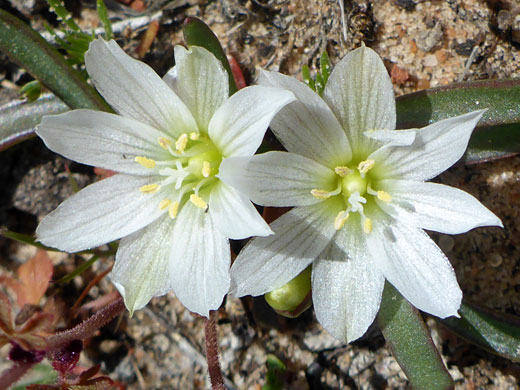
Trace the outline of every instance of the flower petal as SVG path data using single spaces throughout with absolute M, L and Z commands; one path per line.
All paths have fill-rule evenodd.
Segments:
M 408 300 L 419 309 L 444 319 L 449 316 L 458 316 L 457 311 L 460 306 L 462 294 L 452 266 L 444 254 L 423 230 L 397 222 L 390 217 L 380 214 L 377 223 L 373 224 L 374 229 L 368 236 L 368 245 L 377 266 L 392 285 Z
M 130 57 L 119 47 L 115 41 L 105 41 L 100 38 L 91 43 L 85 55 L 86 68 L 96 88 L 113 108 L 122 116 L 132 118 L 161 130 L 176 137 L 183 133 L 189 133 L 198 129 L 193 117 L 189 110 L 181 100 L 155 72 L 147 65 Z
M 68 252 L 75 252 L 95 247 L 115 240 L 132 233 L 144 227 L 158 218 L 165 211 L 159 210 L 158 205 L 164 194 L 160 191 L 154 194 L 144 194 L 139 191 L 140 186 L 152 183 L 153 178 L 119 174 L 90 185 L 60 204 L 58 208 L 46 216 L 39 225 L 36 231 L 37 239 L 44 244 Z
M 259 147 L 271 120 L 282 107 L 295 99 L 292 93 L 281 89 L 258 86 L 254 86 L 241 89 L 233 95 L 216 111 L 209 124 L 209 134 L 211 139 L 219 148 L 225 157 L 252 155 Z
M 258 83 L 262 85 L 282 88 L 293 92 L 298 100 L 284 107 L 273 120 L 270 126 L 274 133 L 288 151 L 311 158 L 331 168 L 341 165 L 345 165 L 351 159 L 351 149 L 347 138 L 340 124 L 323 99 L 306 85 L 291 77 L 275 72 L 261 71 Z
M 384 142 L 386 146 L 405 146 L 410 145 L 414 142 L 416 135 L 417 129 L 409 129 L 407 130 L 377 130 L 365 131 L 363 134 L 367 137 L 375 140 Z
M 142 308 L 154 297 L 163 295 L 172 289 L 168 269 L 172 232 L 174 224 L 167 214 L 142 229 L 122 239 L 119 244 L 113 269 L 110 275 L 111 280 L 124 298 L 125 304 L 131 315 L 134 311 Z
M 418 180 L 424 181 L 433 178 L 450 167 L 462 157 L 467 147 L 468 142 L 474 128 L 485 110 L 482 110 L 443 120 L 416 131 L 415 141 L 409 146 L 383 147 L 375 152 L 369 157 L 377 161 L 384 161 L 385 166 L 388 171 L 387 178 Z
M 384 277 L 374 264 L 368 250 L 364 234 L 360 229 L 348 230 L 346 226 L 339 231 L 337 236 L 313 264 L 312 273 L 312 293 L 315 311 L 318 321 L 335 337 L 349 343 L 361 337 L 372 323 L 379 309 L 384 283 Z
M 237 296 L 251 295 L 255 296 L 260 295 L 282 286 L 298 275 L 302 271 L 318 256 L 329 243 L 335 233 L 334 224 L 334 218 L 340 207 L 331 200 L 316 205 L 305 207 L 299 207 L 291 210 L 273 222 L 271 227 L 275 234 L 267 237 L 253 238 L 240 253 L 233 264 L 231 270 L 231 284 L 230 293 Z
M 178 44 L 175 48 L 175 58 L 176 66 L 165 75 L 163 79 L 174 91 L 179 96 L 189 109 L 197 122 L 200 130 L 207 131 L 209 122 L 215 112 L 228 98 L 229 91 L 228 82 L 228 76 L 221 63 L 214 55 L 207 50 L 201 47 L 193 46 L 188 50 Z
M 157 160 L 168 158 L 168 153 L 158 145 L 157 139 L 165 136 L 162 132 L 135 120 L 104 112 L 87 110 L 75 110 L 59 115 L 45 116 L 37 127 L 36 133 L 44 140 L 47 147 L 55 152 L 75 161 L 85 164 L 137 175 L 150 175 L 150 171 L 134 161 L 136 156 L 143 156 Z
M 373 144 L 363 136 L 363 132 L 370 130 L 391 130 L 395 129 L 396 116 L 394 90 L 388 73 L 381 59 L 374 50 L 363 46 L 348 53 L 334 68 L 328 80 L 323 96 L 324 100 L 329 104 L 344 129 L 351 144 L 352 150 L 361 155 L 371 151 Z
M 273 233 L 267 224 L 260 215 L 249 199 L 231 187 L 219 181 L 211 190 L 209 202 L 210 207 L 209 211 L 214 221 L 216 226 L 223 235 L 232 239 L 242 239 L 253 236 L 266 236 Z
M 250 157 L 234 157 L 223 160 L 220 167 L 219 176 L 225 183 L 238 189 L 254 202 L 260 205 L 280 207 L 289 206 L 306 206 L 323 201 L 311 195 L 311 189 L 334 190 L 336 185 L 335 172 L 312 160 L 297 154 L 275 151 Z
M 466 232 L 474 228 L 484 226 L 503 226 L 499 218 L 490 211 L 471 195 L 461 190 L 443 184 L 396 180 L 383 180 L 378 183 L 379 187 L 389 193 L 393 200 L 389 203 L 377 200 L 380 207 L 386 212 L 400 222 L 425 229 L 450 234 L 458 234 Z
M 218 231 L 209 213 L 205 213 L 188 201 L 182 208 L 176 219 L 172 235 L 172 244 L 170 257 L 169 270 L 173 290 L 181 302 L 191 311 L 207 317 L 210 310 L 217 310 L 229 288 L 230 279 L 229 275 L 230 257 L 230 250 L 228 240 Z

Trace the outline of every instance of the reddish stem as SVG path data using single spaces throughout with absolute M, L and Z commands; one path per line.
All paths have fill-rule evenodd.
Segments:
M 212 310 L 208 319 L 206 319 L 205 326 L 205 338 L 206 356 L 211 384 L 213 390 L 225 390 L 223 377 L 222 375 L 219 356 L 217 333 L 215 316 L 216 312 Z
M 124 311 L 125 307 L 123 299 L 120 297 L 119 299 L 95 313 L 94 315 L 71 329 L 61 332 L 49 337 L 47 340 L 50 350 L 55 350 L 74 340 L 83 340 L 94 335 L 99 329 L 110 322 L 111 320 Z
M 3 371 L 0 375 L 0 390 L 6 390 L 9 388 L 21 378 L 36 362 L 20 362 L 13 365 L 7 369 Z

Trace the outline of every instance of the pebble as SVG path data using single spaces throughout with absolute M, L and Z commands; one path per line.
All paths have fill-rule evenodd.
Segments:
M 438 61 L 436 55 L 432 54 L 425 56 L 424 61 L 425 62 L 423 62 L 425 66 L 434 67 L 438 65 Z
M 416 45 L 417 43 L 418 48 L 424 52 L 430 52 L 434 48 L 439 45 L 443 37 L 443 33 L 441 25 L 438 22 L 434 27 L 430 29 L 426 29 L 418 33 L 417 37 L 415 39 Z

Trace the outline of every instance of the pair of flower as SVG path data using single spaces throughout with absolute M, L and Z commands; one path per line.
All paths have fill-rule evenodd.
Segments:
M 349 342 L 363 335 L 378 311 L 385 278 L 418 308 L 441 317 L 457 315 L 462 295 L 449 261 L 422 229 L 457 234 L 482 225 L 501 225 L 500 220 L 469 194 L 443 185 L 423 182 L 446 170 L 461 157 L 482 111 L 444 120 L 421 129 L 395 131 L 395 103 L 392 85 L 380 57 L 365 46 L 351 52 L 333 69 L 322 98 L 304 84 L 282 74 L 262 71 L 258 86 L 247 87 L 229 97 L 227 74 L 219 61 L 204 48 L 175 46 L 176 65 L 162 80 L 148 66 L 127 56 L 114 42 L 98 39 L 92 43 L 85 57 L 87 69 L 97 89 L 119 115 L 83 110 L 45 117 L 36 131 L 50 149 L 80 163 L 114 170 L 121 173 L 91 185 L 68 199 L 42 221 L 36 232 L 41 243 L 70 252 L 82 251 L 121 238 L 111 279 L 121 293 L 130 312 L 142 308 L 152 298 L 172 290 L 188 309 L 208 317 L 209 311 L 217 309 L 228 291 L 238 296 L 263 294 L 284 285 L 312 263 L 312 286 L 314 306 L 319 322 L 335 336 Z M 269 124 L 288 152 L 271 152 L 254 156 Z M 268 226 L 257 212 L 250 200 L 262 206 L 297 206 Z M 229 238 L 238 239 L 257 235 L 238 256 L 230 271 Z

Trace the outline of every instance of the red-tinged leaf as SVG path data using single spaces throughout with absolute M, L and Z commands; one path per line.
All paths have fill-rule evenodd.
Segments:
M 115 385 L 114 381 L 107 377 L 100 377 L 88 381 L 88 383 L 68 386 L 72 390 L 119 390 L 119 386 Z
M 26 350 L 20 345 L 13 343 L 13 347 L 11 349 L 9 353 L 9 359 L 14 362 L 18 363 L 27 364 L 35 364 L 41 362 L 45 356 L 45 351 L 39 350 Z
M 247 86 L 243 73 L 236 59 L 231 55 L 227 55 L 227 59 L 228 59 L 236 86 L 238 90 L 239 90 Z
M 39 306 L 35 305 L 27 304 L 25 304 L 15 317 L 15 325 L 18 326 L 23 324 L 27 321 L 37 312 L 41 312 L 42 310 Z
M 88 380 L 96 375 L 99 371 L 101 366 L 98 364 L 82 372 L 79 377 L 79 383 L 84 383 Z
M 14 329 L 13 321 L 12 310 L 11 304 L 8 297 L 4 293 L 0 292 L 0 330 L 4 333 L 8 335 L 12 333 Z
M 38 304 L 47 289 L 53 273 L 53 265 L 47 253 L 42 250 L 38 250 L 37 254 L 31 259 L 19 267 L 17 272 L 19 280 L 24 286 L 24 290 L 23 294 L 18 295 L 18 304 L 21 308 L 25 304 Z
M 12 276 L 4 275 L 0 275 L 0 284 L 6 287 L 17 297 L 24 294 L 24 287 L 22 283 L 18 280 Z
M 116 172 L 114 171 L 98 167 L 95 167 L 94 170 L 94 174 L 100 177 L 100 179 L 105 179 L 112 176 L 116 174 Z
M 63 348 L 62 348 L 54 354 L 53 359 L 52 366 L 59 372 L 63 375 L 64 374 L 72 370 L 76 365 L 79 359 L 83 346 L 82 340 L 74 340 L 66 344 Z

